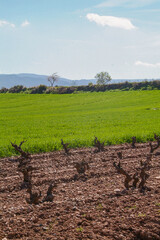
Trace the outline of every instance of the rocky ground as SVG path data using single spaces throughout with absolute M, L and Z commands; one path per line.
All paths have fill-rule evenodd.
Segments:
M 141 167 L 140 161 L 145 161 L 150 150 L 149 143 L 144 144 L 136 144 L 136 148 L 133 149 L 130 144 L 106 147 L 103 152 L 96 152 L 94 148 L 75 149 L 71 149 L 69 155 L 65 155 L 64 151 L 55 152 L 36 155 L 32 155 L 30 164 L 33 168 L 32 177 L 32 181 L 33 191 L 41 191 L 41 197 L 38 204 L 30 204 L 25 200 L 30 198 L 23 180 L 23 175 L 18 169 L 18 161 L 16 157 L 0 159 L 0 239 L 51 240 L 72 240 L 76 239 L 117 240 L 156 240 L 160 239 L 160 150 L 158 149 L 154 152 L 147 175 L 149 174 L 146 184 L 145 190 L 131 187 L 127 191 L 124 185 L 125 176 L 119 174 L 113 164 L 113 162 L 120 163 L 116 152 L 122 152 L 121 167 L 132 177 L 136 171 L 140 171 Z M 88 163 L 89 169 L 86 170 L 85 174 L 78 174 L 75 166 L 77 162 L 79 163 L 83 160 Z M 43 200 L 48 188 L 51 183 L 53 183 L 53 202 L 48 202 Z

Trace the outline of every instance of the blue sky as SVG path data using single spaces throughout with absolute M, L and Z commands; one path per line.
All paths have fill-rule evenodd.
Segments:
M 56 72 L 62 77 L 73 79 L 90 78 L 94 78 L 97 72 L 104 71 L 108 71 L 113 78 L 160 78 L 160 0 L 52 0 L 0 0 L 0 73 L 33 73 L 49 75 Z

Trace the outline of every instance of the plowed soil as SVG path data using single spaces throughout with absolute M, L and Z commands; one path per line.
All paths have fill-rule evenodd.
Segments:
M 124 186 L 124 175 L 118 174 L 113 165 L 114 160 L 118 164 L 117 152 L 122 151 L 122 156 L 121 165 L 132 177 L 136 170 L 140 168 L 140 160 L 145 161 L 146 157 L 150 150 L 148 142 L 145 144 L 137 144 L 135 149 L 131 148 L 130 144 L 106 147 L 103 152 L 96 153 L 94 148 L 75 149 L 71 149 L 69 155 L 65 155 L 63 151 L 49 153 L 36 155 L 31 155 L 31 164 L 34 168 L 32 176 L 33 188 L 34 191 L 41 191 L 42 196 L 40 204 L 28 204 L 25 199 L 30 197 L 23 185 L 23 175 L 17 169 L 18 164 L 17 157 L 0 159 L 0 239 L 52 240 L 96 239 L 117 240 L 160 240 L 160 149 L 154 152 L 150 168 L 147 172 L 149 176 L 146 184 L 147 188 L 141 192 L 139 188 L 126 190 Z M 48 187 L 52 182 L 56 183 L 53 192 L 54 197 L 53 202 L 43 202 L 42 200 L 46 194 Z M 85 174 L 78 174 L 75 167 L 75 162 L 80 162 L 84 160 L 89 164 L 89 168 Z

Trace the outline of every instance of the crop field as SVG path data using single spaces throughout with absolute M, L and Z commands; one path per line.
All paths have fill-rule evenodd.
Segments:
M 160 93 L 157 89 L 153 91 L 137 91 L 93 93 L 81 93 L 64 95 L 38 94 L 34 95 L 30 94 L 0 94 L 0 157 L 10 156 L 16 154 L 10 142 L 14 142 L 18 144 L 23 140 L 27 140 L 23 145 L 23 149 L 31 153 L 45 152 L 62 149 L 61 139 L 69 143 L 71 148 L 93 146 L 93 141 L 95 136 L 102 141 L 105 141 L 105 145 L 118 144 L 127 142 L 131 142 L 131 137 L 136 135 L 138 142 L 145 142 L 149 140 L 153 140 L 154 133 L 160 134 Z

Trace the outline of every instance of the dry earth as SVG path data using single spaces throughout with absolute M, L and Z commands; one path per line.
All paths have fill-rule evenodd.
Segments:
M 149 143 L 144 144 L 137 144 L 136 148 L 132 149 L 130 144 L 106 147 L 104 152 L 95 153 L 94 148 L 74 149 L 70 150 L 70 155 L 65 155 L 63 151 L 49 153 L 31 156 L 31 164 L 35 169 L 32 177 L 34 190 L 40 190 L 42 193 L 42 200 L 46 193 L 48 186 L 53 182 L 57 183 L 53 190 L 54 197 L 53 202 L 42 202 L 37 205 L 27 203 L 26 200 L 29 196 L 25 188 L 22 188 L 23 176 L 17 169 L 18 163 L 16 157 L 0 159 L 0 239 L 51 240 L 95 239 L 104 240 L 156 240 L 160 239 L 160 153 L 158 149 L 154 152 L 149 172 L 149 177 L 146 184 L 148 188 L 144 191 L 131 188 L 125 191 L 124 182 L 124 176 L 119 174 L 113 166 L 113 161 L 118 162 L 117 152 L 122 151 L 123 158 L 121 162 L 122 167 L 129 173 L 133 175 L 135 171 L 140 165 L 140 160 L 146 160 L 146 157 L 149 152 Z M 89 169 L 86 173 L 79 176 L 75 167 L 75 162 L 80 162 L 84 159 L 89 165 Z

